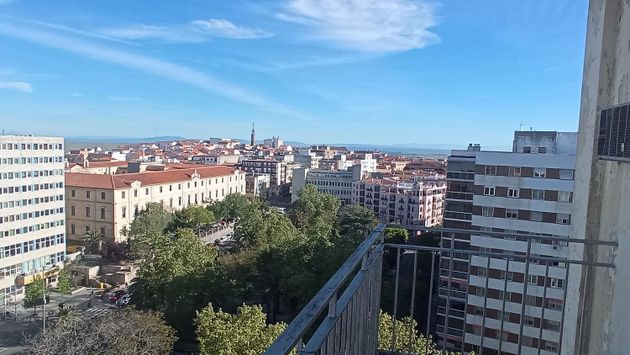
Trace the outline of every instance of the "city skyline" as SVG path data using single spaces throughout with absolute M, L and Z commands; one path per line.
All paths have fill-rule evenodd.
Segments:
M 371 7 L 365 2 L 347 2 L 343 8 L 335 1 L 274 1 L 254 4 L 242 1 L 210 5 L 199 2 L 150 6 L 145 2 L 130 4 L 89 3 L 78 6 L 66 1 L 50 5 L 44 2 L 0 1 L 0 54 L 0 105 L 7 128 L 20 133 L 73 136 L 110 136 L 139 137 L 173 135 L 195 138 L 214 136 L 245 138 L 255 120 L 261 137 L 276 135 L 300 142 L 447 145 L 456 148 L 473 141 L 495 146 L 509 146 L 510 133 L 522 125 L 524 129 L 576 131 L 577 122 L 587 3 L 560 0 L 550 4 L 489 1 L 478 5 L 451 1 L 394 1 L 387 6 Z M 446 136 L 445 127 L 461 127 Z

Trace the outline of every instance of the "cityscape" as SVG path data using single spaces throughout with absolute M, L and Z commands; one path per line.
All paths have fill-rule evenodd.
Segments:
M 20 0 L 0 0 L 0 59 L 0 199 L 0 354 L 200 354 L 204 355 L 411 354 L 485 355 L 626 354 L 630 348 L 629 274 L 630 202 L 630 101 L 630 3 L 626 0 L 594 0 L 542 6 L 538 18 L 526 11 L 523 21 L 533 27 L 543 16 L 567 15 L 548 32 L 571 43 L 544 58 L 549 62 L 574 57 L 574 46 L 580 46 L 579 74 L 571 63 L 547 66 L 535 80 L 543 97 L 518 94 L 530 74 L 501 75 L 505 64 L 487 63 L 498 71 L 489 81 L 502 79 L 514 87 L 513 96 L 492 90 L 494 110 L 481 120 L 473 110 L 486 99 L 476 92 L 474 105 L 453 88 L 452 101 L 436 111 L 402 97 L 416 90 L 444 90 L 426 74 L 427 87 L 420 88 L 395 72 L 421 70 L 405 61 L 425 51 L 440 72 L 440 55 L 430 53 L 441 41 L 484 36 L 484 31 L 449 37 L 449 16 L 470 25 L 468 5 L 417 0 L 283 1 L 271 4 L 154 4 L 153 20 L 178 20 L 177 25 L 127 24 L 138 15 L 130 5 L 61 5 L 65 12 Z M 260 59 L 284 56 L 285 61 L 257 69 L 244 53 Z M 76 76 L 92 82 L 78 91 L 61 94 Z M 367 95 L 362 90 L 392 80 L 401 86 Z M 493 51 L 495 37 L 476 49 L 467 45 L 451 52 Z M 182 18 L 203 10 L 218 18 L 181 22 Z M 48 10 L 56 20 L 73 22 L 74 27 L 36 19 Z M 534 56 L 555 45 L 551 40 L 529 48 Z M 100 90 L 130 91 L 138 96 L 113 96 Z M 341 81 L 362 78 L 354 92 Z M 99 25 L 94 30 L 79 26 L 88 18 Z M 111 19 L 93 14 L 111 6 Z M 292 62 L 306 53 L 318 53 L 306 62 Z M 38 94 L 58 81 L 55 94 Z M 206 62 L 181 62 L 216 54 Z M 216 68 L 216 77 L 198 68 Z M 553 75 L 577 76 L 562 82 Z M 230 15 L 242 25 L 218 17 Z

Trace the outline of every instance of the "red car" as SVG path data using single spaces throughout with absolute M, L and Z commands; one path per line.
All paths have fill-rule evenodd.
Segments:
M 108 298 L 109 302 L 114 303 L 127 294 L 127 291 L 125 290 L 118 290 L 110 294 Z

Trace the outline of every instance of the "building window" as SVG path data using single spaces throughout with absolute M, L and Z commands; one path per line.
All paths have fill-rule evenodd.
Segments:
M 528 279 L 529 284 L 537 285 L 538 283 L 538 276 L 536 275 L 530 275 L 529 274 Z
M 159 193 L 162 193 L 163 192 L 163 188 L 161 185 L 159 188 Z
M 531 211 L 530 214 L 530 220 L 533 221 L 541 222 L 543 219 L 543 213 L 538 211 Z
M 531 148 L 530 146 L 527 146 L 523 147 L 523 153 L 531 153 Z
M 105 219 L 105 208 L 101 208 L 101 219 Z
M 75 206 L 73 206 L 75 205 L 71 206 L 71 216 L 75 216 L 76 209 L 75 211 Z
M 546 147 L 538 147 L 538 153 L 544 154 L 548 152 L 547 151 Z
M 544 200 L 545 196 L 545 190 L 535 189 L 533 190 L 532 191 L 532 199 L 535 200 Z
M 564 287 L 564 280 L 562 279 L 555 278 L 551 278 L 550 283 L 550 287 L 555 288 L 563 289 Z
M 559 191 L 558 194 L 558 201 L 561 202 L 565 202 L 569 203 L 572 202 L 572 197 L 573 193 L 572 192 L 564 191 Z
M 566 180 L 573 180 L 574 178 L 574 170 L 568 169 L 560 169 L 559 172 L 559 179 Z
M 124 191 L 122 191 L 121 195 L 124 200 L 126 197 L 126 192 Z
M 149 195 L 149 188 L 146 188 L 145 191 L 145 195 Z
M 101 227 L 100 230 L 101 236 L 104 236 L 105 234 L 105 227 Z
M 494 207 L 484 206 L 482 206 L 481 209 L 482 216 L 488 217 L 492 217 L 494 214 Z
M 531 327 L 535 326 L 535 318 L 531 316 L 525 315 L 523 321 L 523 323 L 527 326 L 531 326 Z
M 526 295 L 525 297 L 525 301 L 526 305 L 535 306 L 539 305 L 538 304 L 538 300 L 536 296 L 532 295 Z
M 179 207 L 180 206 L 182 205 L 182 197 L 179 197 L 178 200 Z
M 513 272 L 511 272 L 501 271 L 501 280 L 505 280 L 512 281 L 513 279 Z
M 563 302 L 560 300 L 552 299 L 548 299 L 547 302 L 547 308 L 552 310 L 561 311 L 562 311 L 563 307 Z
M 486 186 L 485 188 L 484 186 L 484 195 L 490 196 L 494 196 L 495 194 L 495 187 Z
M 484 297 L 486 293 L 485 290 L 485 288 L 477 287 L 476 286 L 475 295 L 477 296 Z
M 127 211 L 125 206 L 123 206 L 122 209 L 121 213 L 122 217 L 122 218 L 126 218 L 126 213 Z
M 71 197 L 76 197 L 76 192 L 73 188 L 73 190 L 71 190 Z
M 90 217 L 90 207 L 86 207 L 85 210 L 85 215 L 86 217 Z
M 506 209 L 506 217 L 504 218 L 511 219 L 518 219 L 518 210 L 516 209 Z
M 91 191 L 86 191 L 86 198 L 88 198 L 88 200 L 91 196 Z
M 486 277 L 487 275 L 487 268 L 479 267 L 478 270 L 477 275 L 479 276 Z
M 556 217 L 556 223 L 559 224 L 570 224 L 570 215 L 568 214 L 557 214 Z
M 74 235 L 76 234 L 76 228 L 75 224 L 71 224 L 71 234 Z
M 85 232 L 87 235 L 90 231 L 90 227 L 91 226 L 87 225 L 85 227 Z
M 544 323 L 545 324 L 544 328 L 550 330 L 558 332 L 560 331 L 560 322 L 546 319 Z
M 519 198 L 519 190 L 517 187 L 516 189 L 512 188 L 508 188 L 507 192 L 507 196 L 511 198 Z
M 497 167 L 495 166 L 485 166 L 485 175 L 496 175 Z
M 546 176 L 546 168 L 534 168 L 533 175 L 534 178 L 545 178 Z
M 106 193 L 105 192 L 101 192 L 101 199 L 104 200 L 106 199 Z
M 544 349 L 547 351 L 557 353 L 558 351 L 558 343 L 551 341 L 545 340 L 545 342 Z
M 134 190 L 134 197 L 138 197 L 138 191 L 136 190 Z

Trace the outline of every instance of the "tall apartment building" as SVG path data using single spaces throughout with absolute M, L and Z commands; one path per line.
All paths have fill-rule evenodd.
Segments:
M 270 160 L 264 159 L 246 159 L 241 162 L 241 170 L 254 175 L 263 174 L 269 174 L 271 178 L 270 180 L 271 186 L 276 186 L 285 184 L 290 181 L 290 174 L 288 171 L 287 163 L 283 161 Z
M 64 163 L 63 138 L 26 136 L 0 135 L 0 303 L 4 304 L 5 300 L 19 299 L 23 293 L 23 285 L 30 284 L 37 275 L 54 282 L 59 266 L 65 259 L 66 243 L 65 239 L 64 188 Z
M 352 190 L 353 182 L 360 181 L 363 175 L 363 171 L 361 165 L 356 165 L 347 170 L 323 170 L 317 169 L 297 168 L 293 170 L 293 178 L 291 188 L 291 198 L 292 202 L 297 201 L 299 193 L 305 185 L 312 185 L 317 187 L 318 191 L 336 196 L 341 202 L 344 205 L 352 203 Z
M 513 152 L 482 151 L 475 145 L 464 151 L 453 151 L 449 159 L 447 176 L 449 187 L 444 226 L 448 228 L 460 228 L 495 232 L 493 236 L 454 234 L 443 236 L 442 246 L 475 250 L 498 253 L 527 253 L 528 239 L 516 235 L 535 235 L 564 238 L 569 237 L 574 183 L 576 134 L 557 132 L 515 132 Z M 481 333 L 485 334 L 483 354 L 518 354 L 519 335 L 521 348 L 525 353 L 535 353 L 540 346 L 542 355 L 558 354 L 560 339 L 560 326 L 566 281 L 564 265 L 552 265 L 546 275 L 545 267 L 536 265 L 528 267 L 526 281 L 524 262 L 512 261 L 508 270 L 503 259 L 455 254 L 442 256 L 440 267 L 440 284 L 437 332 L 441 342 L 453 349 L 476 350 L 481 346 Z M 561 243 L 538 240 L 534 237 L 529 250 L 532 256 L 568 257 L 568 248 Z M 522 322 L 524 329 L 521 335 L 519 330 Z M 541 329 L 542 339 L 538 338 Z
M 421 180 L 413 182 L 403 182 L 395 180 L 370 178 L 361 181 L 357 181 L 352 184 L 352 203 L 360 205 L 373 210 L 381 222 L 398 224 L 406 227 L 419 226 L 425 226 L 430 227 L 442 224 L 444 199 L 446 191 L 446 182 L 438 180 Z
M 245 194 L 245 173 L 227 166 L 197 166 L 193 167 L 177 166 L 164 171 L 147 171 L 139 173 L 114 175 L 83 174 L 73 173 L 66 174 L 66 213 L 67 217 L 66 232 L 70 239 L 79 239 L 90 231 L 96 231 L 107 240 L 119 242 L 126 240 L 122 231 L 131 224 L 136 213 L 145 207 L 147 203 L 154 202 L 161 203 L 167 210 L 178 210 L 193 204 L 205 205 L 212 201 L 221 200 L 227 195 L 233 193 Z

